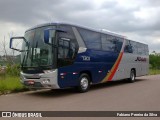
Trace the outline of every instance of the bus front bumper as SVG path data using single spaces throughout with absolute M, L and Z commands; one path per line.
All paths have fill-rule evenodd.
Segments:
M 58 84 L 57 77 L 57 70 L 52 71 L 47 73 L 33 74 L 28 74 L 21 72 L 21 83 L 25 85 L 25 86 L 29 88 L 42 89 L 56 89 L 60 88 Z

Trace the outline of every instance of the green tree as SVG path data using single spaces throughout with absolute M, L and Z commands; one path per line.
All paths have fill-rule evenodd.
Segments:
M 156 69 L 160 69 L 160 55 L 157 53 L 153 54 L 150 54 L 149 56 L 150 62 L 149 62 L 151 66 L 151 68 Z

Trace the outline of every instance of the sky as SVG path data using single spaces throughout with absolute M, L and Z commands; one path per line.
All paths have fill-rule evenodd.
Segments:
M 141 42 L 149 45 L 150 54 L 153 51 L 160 52 L 160 0 L 0 0 L 0 42 L 4 41 L 4 35 L 8 44 L 9 42 L 9 36 L 13 35 L 14 36 L 23 36 L 25 31 L 29 28 L 35 26 L 39 24 L 54 22 L 67 22 L 76 24 L 96 29 L 106 29 L 120 34 L 125 36 L 129 39 Z M 3 54 L 0 50 L 1 54 Z

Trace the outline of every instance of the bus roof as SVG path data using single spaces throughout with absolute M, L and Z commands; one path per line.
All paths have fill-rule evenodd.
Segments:
M 51 22 L 53 23 L 48 23 L 37 25 L 25 31 L 26 32 L 33 29 L 46 26 L 57 25 L 69 25 L 70 26 L 77 27 L 89 30 L 96 32 L 102 33 L 103 34 L 107 34 L 122 38 L 124 39 L 125 38 L 127 40 L 139 43 L 144 44 L 148 46 L 147 44 L 136 41 L 135 41 L 128 39 L 127 38 L 127 37 L 114 32 L 108 31 L 110 30 L 103 29 L 99 29 L 99 30 L 92 28 L 84 26 L 74 24 L 70 23 L 60 22 Z
M 126 36 L 121 35 L 117 33 L 109 31 L 110 30 L 100 29 L 99 30 L 84 26 L 74 24 L 62 22 L 55 22 L 53 23 L 48 23 L 37 25 L 27 30 L 26 31 L 26 32 L 33 29 L 40 27 L 42 27 L 52 25 L 67 25 L 75 27 L 78 27 L 86 29 L 97 32 L 101 33 L 108 34 L 119 37 L 124 38 L 126 38 Z

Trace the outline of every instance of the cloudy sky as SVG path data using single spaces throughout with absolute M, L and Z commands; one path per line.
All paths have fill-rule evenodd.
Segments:
M 12 33 L 17 36 L 23 36 L 26 29 L 27 29 L 36 25 L 49 22 L 55 22 L 60 21 L 72 23 L 90 27 L 97 29 L 106 29 L 111 31 L 120 33 L 128 38 L 133 40 L 138 41 L 149 44 L 150 52 L 155 51 L 160 52 L 160 0 L 0 0 L 0 41 L 2 41 L 5 35 L 7 40 L 9 39 L 8 36 Z

